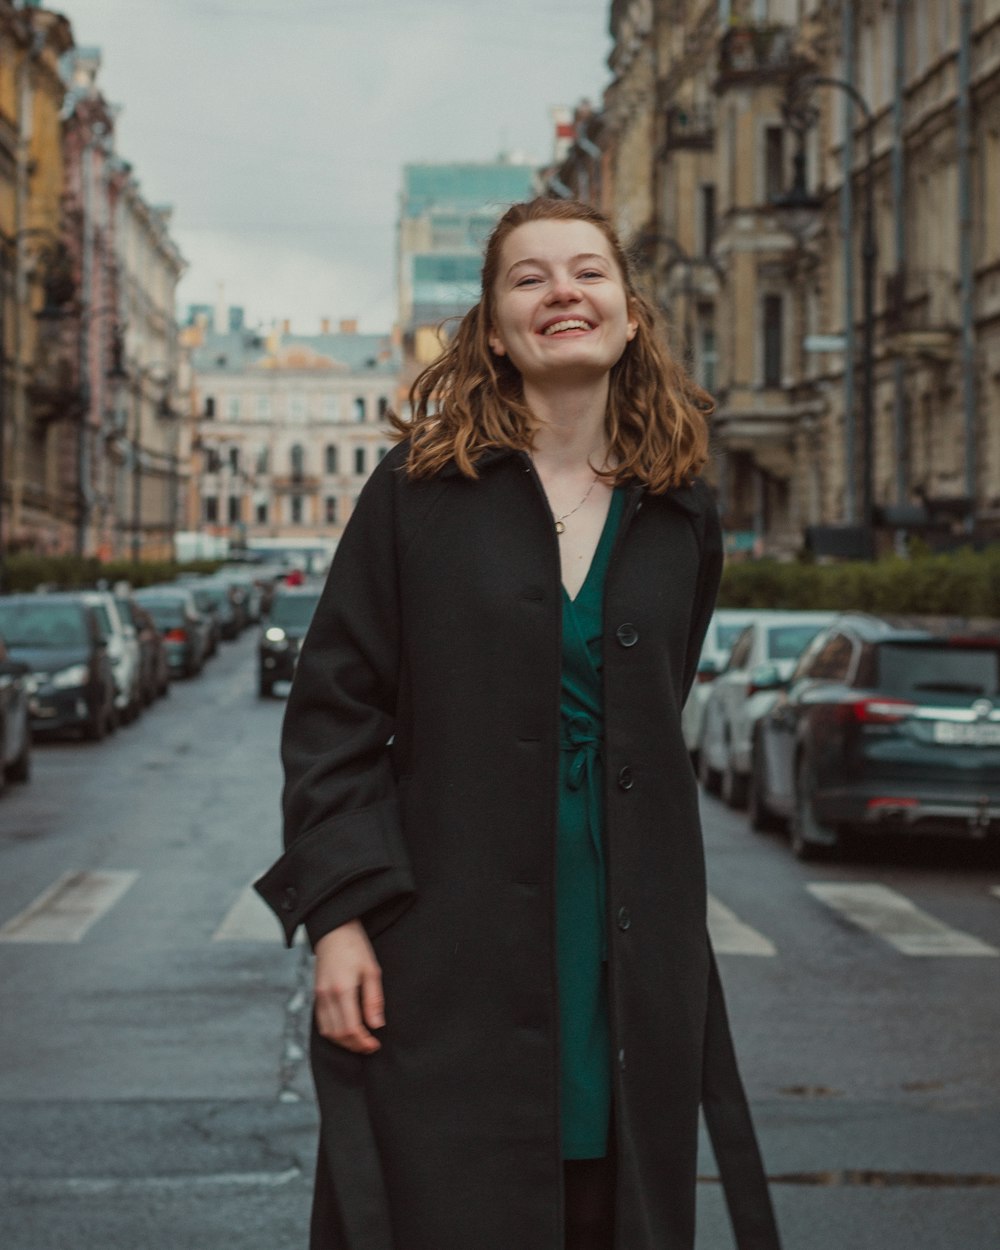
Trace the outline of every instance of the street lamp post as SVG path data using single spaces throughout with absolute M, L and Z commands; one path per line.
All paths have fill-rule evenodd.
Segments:
M 830 87 L 844 92 L 862 113 L 866 124 L 866 171 L 861 250 L 862 270 L 862 334 L 861 353 L 862 375 L 860 420 L 861 430 L 861 525 L 866 556 L 874 556 L 874 417 L 875 383 L 874 355 L 875 287 L 877 264 L 877 250 L 875 230 L 875 185 L 874 116 L 866 99 L 852 83 L 835 77 L 807 74 L 794 83 L 792 97 L 816 87 Z M 790 122 L 800 135 L 795 162 L 795 181 L 791 193 L 778 201 L 777 206 L 794 208 L 818 204 L 807 193 L 805 185 L 805 168 L 804 131 Z M 849 485 L 848 500 L 854 499 L 850 483 L 855 471 L 850 452 L 854 440 L 848 437 L 845 470 Z M 845 422 L 851 431 L 855 418 L 853 412 L 845 412 Z M 845 311 L 845 323 L 854 316 L 849 306 Z M 853 507 L 849 507 L 848 522 L 853 521 Z M 852 371 L 856 366 L 852 359 L 847 365 Z M 851 177 L 851 171 L 845 171 L 845 177 Z M 794 106 L 785 113 L 795 112 Z

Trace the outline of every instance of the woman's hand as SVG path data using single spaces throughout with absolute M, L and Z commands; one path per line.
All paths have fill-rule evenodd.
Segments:
M 315 945 L 314 999 L 317 1028 L 322 1036 L 351 1051 L 362 1054 L 375 1053 L 382 1044 L 367 1030 L 381 1027 L 385 1024 L 381 969 L 361 922 L 355 919 L 325 934 Z

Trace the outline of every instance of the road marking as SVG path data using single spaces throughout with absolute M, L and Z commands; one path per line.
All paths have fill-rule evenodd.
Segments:
M 742 921 L 727 907 L 710 893 L 708 899 L 708 924 L 713 947 L 717 954 L 760 956 L 775 956 L 776 948 L 767 938 Z
M 210 1188 L 277 1188 L 299 1179 L 303 1173 L 296 1166 L 281 1172 L 261 1172 L 108 1177 L 22 1178 L 0 1178 L 0 1195 L 18 1198 L 44 1198 L 100 1196 L 109 1194 L 154 1193 Z
M 824 883 L 807 883 L 808 892 L 861 928 L 883 939 L 905 955 L 922 957 L 985 956 L 999 956 L 1000 951 L 969 934 L 949 927 L 916 907 L 909 899 L 888 887 L 875 883 Z
M 236 941 L 267 942 L 273 945 L 280 941 L 280 928 L 273 914 L 252 886 L 248 886 L 240 895 L 227 914 L 213 936 L 213 941 Z
M 138 873 L 133 871 L 67 872 L 55 884 L 45 891 L 26 909 L 5 923 L 0 930 L 0 941 L 28 943 L 78 943 L 89 929 L 112 908 L 137 879 Z

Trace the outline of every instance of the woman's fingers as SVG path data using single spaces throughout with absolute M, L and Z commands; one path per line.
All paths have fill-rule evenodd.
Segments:
M 333 1025 L 332 1040 L 348 1049 L 358 1053 L 371 1053 L 380 1048 L 380 1044 L 371 1034 L 362 1022 L 360 998 L 357 983 L 334 991 L 331 1014 Z
M 378 1028 L 383 1026 L 385 1022 L 381 972 L 380 968 L 376 964 L 362 972 L 361 999 L 364 1020 L 370 1028 Z
M 356 1053 L 372 1053 L 380 1049 L 380 1043 L 368 1030 L 384 1024 L 384 1007 L 381 984 L 381 971 L 362 926 L 356 920 L 326 935 L 316 945 L 315 996 L 315 1015 L 317 1028 L 322 1036 Z

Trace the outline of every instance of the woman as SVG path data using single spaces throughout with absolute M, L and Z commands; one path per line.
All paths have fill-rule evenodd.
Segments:
M 406 437 L 371 475 L 344 535 L 301 657 L 284 724 L 286 852 L 258 886 L 291 937 L 303 922 L 316 952 L 312 1061 L 322 1119 L 311 1250 L 691 1250 L 693 1240 L 698 1102 L 703 1102 L 741 1250 L 774 1250 L 777 1238 L 706 932 L 704 868 L 695 785 L 680 732 L 680 715 L 715 598 L 721 563 L 719 524 L 707 488 L 694 477 L 706 458 L 705 397 L 662 352 L 650 307 L 634 288 L 622 250 L 605 218 L 582 204 L 541 199 L 507 211 L 486 246 L 480 297 L 442 357 L 417 380 Z

